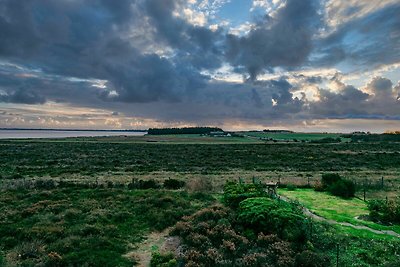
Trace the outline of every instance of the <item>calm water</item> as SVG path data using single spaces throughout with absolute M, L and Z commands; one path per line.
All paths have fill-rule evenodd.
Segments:
M 84 137 L 107 136 L 143 136 L 146 132 L 119 132 L 109 131 L 111 132 L 105 131 L 57 131 L 35 130 L 0 130 L 0 139 L 19 138 L 54 138 L 77 137 Z

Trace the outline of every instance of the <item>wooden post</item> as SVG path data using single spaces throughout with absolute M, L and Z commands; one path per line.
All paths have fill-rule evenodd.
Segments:
M 308 187 L 310 187 L 310 177 L 309 176 L 307 177 L 308 181 Z
M 364 180 L 363 196 L 364 201 L 366 201 L 366 193 L 367 179 Z
M 252 178 L 252 183 L 255 184 L 256 184 L 256 179 L 254 175 Z
M 383 190 L 384 184 L 384 178 L 382 175 L 381 180 L 381 187 Z
M 364 201 L 366 201 L 366 190 L 364 185 L 363 196 Z

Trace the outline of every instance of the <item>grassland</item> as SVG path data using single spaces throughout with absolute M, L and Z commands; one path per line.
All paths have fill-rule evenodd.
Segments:
M 303 144 L 299 143 L 287 144 L 196 144 L 182 144 L 178 145 L 166 143 L 162 145 L 150 143 L 115 142 L 95 141 L 88 142 L 65 139 L 52 141 L 0 141 L 0 175 L 4 178 L 11 178 L 19 176 L 56 176 L 75 173 L 92 175 L 107 172 L 119 172 L 148 173 L 156 171 L 184 172 L 197 173 L 220 173 L 232 170 L 261 171 L 351 171 L 400 169 L 400 144 L 373 143 L 369 144 L 348 143 L 334 144 Z
M 0 265 L 5 262 L 10 266 L 65 266 L 69 264 L 77 266 L 132 266 L 136 260 L 132 253 L 145 236 L 155 231 L 161 231 L 187 215 L 220 199 L 222 186 L 226 180 L 262 181 L 280 181 L 285 184 L 294 184 L 300 187 L 318 181 L 322 173 L 337 172 L 357 183 L 359 198 L 362 193 L 361 189 L 367 187 L 367 199 L 376 198 L 395 197 L 400 195 L 400 143 L 387 143 L 383 142 L 319 144 L 304 142 L 287 142 L 267 143 L 257 137 L 205 137 L 198 135 L 165 136 L 73 138 L 29 140 L 0 140 Z M 317 214 L 331 220 L 367 226 L 378 230 L 389 229 L 400 232 L 399 226 L 387 227 L 370 222 L 355 219 L 356 216 L 367 214 L 366 203 L 359 199 L 345 200 L 309 190 L 298 189 L 294 191 L 283 190 L 279 192 L 298 201 Z M 387 255 L 396 248 L 385 250 L 385 244 L 396 247 L 399 243 L 394 239 L 338 225 L 333 231 L 328 231 L 324 241 L 347 243 L 346 262 L 350 264 L 353 256 L 360 257 L 358 266 L 369 266 L 365 263 L 382 262 L 384 258 L 394 260 L 397 255 Z M 131 190 L 126 186 L 133 179 L 152 179 L 161 182 L 169 178 L 174 178 L 187 182 L 185 189 L 176 191 L 158 190 Z M 27 187 L 35 181 L 73 182 L 74 186 L 43 188 Z M 328 137 L 322 136 L 303 136 L 304 140 Z M 198 189 L 200 180 L 209 187 Z M 384 175 L 384 187 L 379 183 Z M 199 193 L 206 191 L 211 194 Z
M 341 138 L 342 134 L 336 133 L 298 133 L 294 132 L 292 133 L 266 132 L 242 132 L 243 135 L 254 137 L 267 139 L 282 140 L 287 141 L 291 140 L 291 141 L 295 140 L 302 141 L 313 141 L 320 140 L 326 138 L 339 138 L 343 141 L 348 141 L 351 139 L 345 138 Z

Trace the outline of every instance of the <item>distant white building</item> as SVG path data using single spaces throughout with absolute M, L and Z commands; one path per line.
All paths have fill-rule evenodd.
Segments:
M 210 132 L 209 135 L 213 137 L 230 137 L 231 135 L 230 133 L 226 133 L 222 131 L 213 131 L 215 132 Z

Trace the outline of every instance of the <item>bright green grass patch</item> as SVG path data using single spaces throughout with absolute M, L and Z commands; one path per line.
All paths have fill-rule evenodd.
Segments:
M 364 225 L 377 230 L 391 230 L 400 233 L 400 226 L 385 226 L 373 222 L 356 219 L 357 216 L 369 214 L 367 203 L 357 198 L 345 199 L 328 194 L 324 192 L 317 192 L 311 189 L 298 189 L 294 191 L 290 191 L 280 188 L 279 193 L 293 200 L 298 200 L 303 205 L 316 214 L 329 220 L 333 220 L 339 222 L 347 222 L 356 225 Z M 353 232 L 366 231 L 366 230 L 353 231 Z M 368 231 L 371 235 L 378 236 L 374 234 Z
M 346 236 L 350 238 L 355 236 L 365 240 L 369 240 L 370 241 L 375 240 L 377 241 L 382 240 L 399 242 L 399 238 L 394 236 L 377 234 L 372 232 L 361 229 L 356 229 L 351 227 L 339 225 L 335 225 L 334 228 L 337 229 Z

